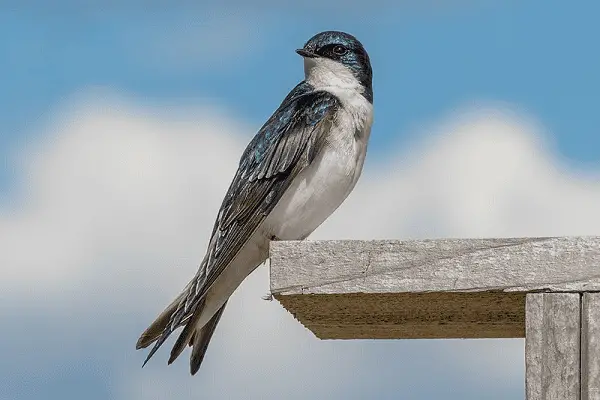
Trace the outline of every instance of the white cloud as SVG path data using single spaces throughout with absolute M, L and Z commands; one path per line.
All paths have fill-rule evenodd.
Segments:
M 29 148 L 22 156 L 26 179 L 24 207 L 16 213 L 0 215 L 0 238 L 7 248 L 1 255 L 5 276 L 0 285 L 14 289 L 35 282 L 38 289 L 45 290 L 91 279 L 113 279 L 112 272 L 132 278 L 157 273 L 151 269 L 129 270 L 121 265 L 114 265 L 109 273 L 96 270 L 96 263 L 107 259 L 133 256 L 139 262 L 138 255 L 150 259 L 169 257 L 171 263 L 181 257 L 199 257 L 215 211 L 236 165 L 237 155 L 243 148 L 241 141 L 232 134 L 244 130 L 216 110 L 208 108 L 198 111 L 196 120 L 162 118 L 134 108 L 126 101 L 98 99 L 86 104 L 85 98 L 81 98 L 79 107 L 66 111 L 61 119 L 55 122 L 53 131 L 33 149 Z M 158 284 L 165 279 L 156 277 L 149 280 Z
M 131 101 L 98 91 L 76 99 L 77 106 L 63 111 L 44 141 L 26 149 L 22 155 L 26 200 L 20 210 L 0 212 L 1 273 L 0 288 L 16 307 L 5 313 L 43 315 L 49 325 L 54 321 L 63 330 L 60 338 L 31 341 L 28 346 L 37 357 L 54 357 L 36 365 L 52 365 L 62 352 L 43 350 L 46 345 L 72 347 L 99 359 L 109 358 L 115 396 L 125 399 L 160 398 L 204 394 L 209 398 L 350 398 L 373 393 L 370 381 L 384 394 L 407 390 L 420 398 L 438 397 L 459 381 L 468 387 L 492 385 L 500 396 L 515 387 L 521 397 L 523 366 L 522 341 L 433 342 L 429 341 L 318 341 L 275 303 L 259 299 L 269 290 L 265 267 L 249 278 L 231 300 L 199 375 L 191 379 L 187 372 L 187 352 L 172 366 L 166 367 L 166 350 L 160 351 L 145 369 L 138 368 L 145 354 L 132 350 L 138 334 L 194 274 L 222 197 L 236 168 L 238 157 L 255 129 L 235 122 L 235 118 L 205 105 L 181 112 L 136 107 Z M 394 154 L 396 158 L 376 164 L 371 156 L 368 169 L 347 202 L 316 232 L 313 238 L 392 238 L 462 236 L 500 236 L 598 234 L 600 223 L 600 180 L 568 170 L 542 144 L 539 126 L 498 107 L 458 114 L 423 131 L 424 140 Z M 11 339 L 17 343 L 22 334 L 14 327 Z M 439 377 L 440 385 L 431 387 L 431 373 Z M 18 325 L 18 314 L 10 320 Z

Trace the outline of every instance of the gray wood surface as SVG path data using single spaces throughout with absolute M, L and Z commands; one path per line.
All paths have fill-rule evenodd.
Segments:
M 559 237 L 551 238 L 459 239 L 408 241 L 305 241 L 271 242 L 271 293 L 283 295 L 302 294 L 454 292 L 509 291 L 525 292 L 538 291 L 600 291 L 600 237 Z
M 581 295 L 577 293 L 536 293 L 526 295 L 526 390 L 527 400 L 580 400 L 580 357 Z
M 271 243 L 270 260 L 271 292 L 280 303 L 318 337 L 324 339 L 381 338 L 500 338 L 525 337 L 525 293 L 540 291 L 567 291 L 600 290 L 600 237 L 561 237 L 556 238 L 456 239 L 410 241 L 309 241 L 275 242 Z
M 581 353 L 581 400 L 600 400 L 600 293 L 584 293 L 582 301 L 582 314 Z
M 600 400 L 600 292 L 600 279 L 600 237 L 551 237 L 545 238 L 461 239 L 406 241 L 314 241 L 272 242 L 270 252 L 270 291 L 281 304 L 318 337 L 323 339 L 394 338 L 441 338 L 526 337 L 526 391 L 528 400 Z

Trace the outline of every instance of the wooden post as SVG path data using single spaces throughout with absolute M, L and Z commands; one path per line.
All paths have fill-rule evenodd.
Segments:
M 600 237 L 556 237 L 552 238 L 458 239 L 410 241 L 317 241 L 273 242 L 271 246 L 271 292 L 280 303 L 320 339 L 461 338 L 511 338 L 526 337 L 526 388 L 528 400 L 600 400 L 600 292 L 600 272 Z
M 526 316 L 526 387 L 527 399 L 544 400 L 580 400 L 580 362 L 581 304 L 580 295 L 571 293 L 539 293 L 527 295 Z
M 581 352 L 581 400 L 600 400 L 600 293 L 584 293 L 582 297 L 582 311 Z

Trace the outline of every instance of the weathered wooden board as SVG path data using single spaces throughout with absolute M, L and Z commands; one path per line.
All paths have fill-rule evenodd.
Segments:
M 526 292 L 600 290 L 600 237 L 565 238 L 452 239 L 413 241 L 320 241 L 272 242 L 270 258 L 271 291 L 277 300 L 320 339 L 378 338 L 500 338 L 525 337 L 525 296 Z
M 495 338 L 526 337 L 526 391 L 528 400 L 600 400 L 600 292 L 600 272 L 600 237 L 557 237 L 553 238 L 460 239 L 409 241 L 324 241 L 272 242 L 270 255 L 271 293 L 304 325 L 322 339 L 462 338 Z
M 271 293 L 280 295 L 303 294 L 454 292 L 509 291 L 525 292 L 538 291 L 600 291 L 600 237 L 558 237 L 552 238 L 462 239 L 429 240 L 415 241 L 302 241 L 272 242 L 270 251 L 271 267 Z
M 527 400 L 580 400 L 580 343 L 581 311 L 581 295 L 577 293 L 536 293 L 527 295 L 526 306 L 526 388 Z
M 276 296 L 282 305 L 299 321 L 320 339 L 389 339 L 402 338 L 406 339 L 435 338 L 520 338 L 525 336 L 525 294 L 519 293 L 482 292 L 478 293 L 401 293 L 364 294 L 360 293 L 337 295 L 332 294 Z
M 582 300 L 582 321 L 581 344 L 581 400 L 600 400 L 600 293 L 584 293 Z

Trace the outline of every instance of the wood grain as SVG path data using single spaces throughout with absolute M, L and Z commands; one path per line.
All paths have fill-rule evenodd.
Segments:
M 581 400 L 600 400 L 600 293 L 584 293 L 582 300 L 582 321 L 581 344 L 581 355 L 582 359 L 581 364 Z
M 526 295 L 526 388 L 527 400 L 580 400 L 580 337 L 581 295 L 576 293 L 537 293 Z
M 275 242 L 271 243 L 270 266 L 271 292 L 280 303 L 318 337 L 330 339 L 373 338 L 498 338 L 525 337 L 525 294 L 529 292 L 548 291 L 600 290 L 600 237 L 559 238 L 455 239 L 412 241 L 313 241 Z
M 320 339 L 411 339 L 454 338 L 522 338 L 525 334 L 525 295 L 520 293 L 504 293 L 485 292 L 481 293 L 433 293 L 369 294 L 359 293 L 340 295 L 304 295 L 274 296 L 300 322 Z
M 522 292 L 541 291 L 600 291 L 600 237 L 557 237 L 552 238 L 462 239 L 407 241 L 306 241 L 272 242 L 270 251 L 271 293 L 283 295 L 300 294 L 392 293 L 512 291 Z

